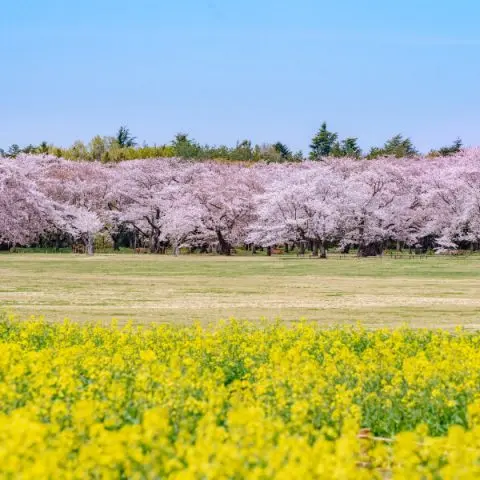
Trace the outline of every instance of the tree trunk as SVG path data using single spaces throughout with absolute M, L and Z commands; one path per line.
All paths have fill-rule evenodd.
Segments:
M 252 249 L 251 247 L 252 255 L 256 254 L 256 245 L 254 244 L 252 244 Z
M 88 234 L 86 245 L 86 251 L 87 255 L 92 256 L 94 255 L 95 246 L 94 243 L 94 237 L 92 234 Z
M 113 250 L 115 251 L 119 251 L 120 249 L 119 241 L 120 239 L 120 235 L 116 234 L 111 234 L 111 236 L 113 244 Z
M 302 255 L 306 254 L 305 253 L 305 247 L 306 249 L 305 241 L 300 241 L 299 247 L 300 251 L 298 252 Z
M 312 247 L 312 256 L 317 257 L 318 255 L 319 247 L 319 243 L 318 241 L 314 241 Z
M 150 252 L 153 253 L 159 253 L 159 247 L 160 249 L 159 240 L 159 232 L 155 231 L 153 231 L 150 240 Z
M 225 255 L 229 256 L 231 253 L 231 246 L 229 242 L 227 242 L 223 236 L 222 232 L 218 229 L 216 232 L 219 243 L 219 253 Z
M 380 243 L 372 242 L 374 243 L 364 244 L 360 244 L 359 247 L 358 251 L 357 256 L 361 257 L 376 256 L 381 255 L 382 251 L 382 247 Z
M 272 254 L 272 248 L 273 247 L 269 246 L 267 248 L 267 256 L 271 256 Z
M 284 251 L 285 253 L 289 253 L 289 247 L 288 243 L 285 243 L 284 246 Z
M 325 241 L 321 241 L 320 244 L 320 258 L 322 259 L 326 259 L 327 257 L 326 243 Z

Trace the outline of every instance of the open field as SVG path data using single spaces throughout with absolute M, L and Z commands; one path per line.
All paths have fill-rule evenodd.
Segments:
M 128 319 L 138 322 L 190 322 L 197 319 L 203 322 L 233 317 L 258 321 L 261 317 L 294 321 L 304 318 L 327 325 L 360 321 L 367 326 L 396 326 L 406 322 L 415 327 L 451 327 L 461 325 L 470 328 L 480 328 L 480 257 L 409 259 L 335 259 L 321 260 L 273 257 L 238 257 L 184 256 L 176 258 L 167 256 L 101 255 L 90 257 L 67 254 L 6 254 L 0 256 L 0 303 L 4 309 L 16 312 L 22 317 L 32 314 L 44 315 L 48 320 L 60 320 L 66 317 L 76 320 L 110 320 L 113 316 L 122 323 Z

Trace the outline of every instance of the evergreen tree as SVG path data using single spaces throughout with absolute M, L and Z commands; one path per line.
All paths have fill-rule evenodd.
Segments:
M 330 153 L 331 156 L 336 157 L 345 157 L 360 158 L 362 153 L 360 148 L 357 142 L 357 138 L 353 137 L 348 137 L 340 142 L 338 140 L 334 144 Z
M 404 138 L 402 134 L 397 134 L 386 141 L 382 148 L 372 147 L 366 158 L 373 159 L 382 156 L 395 156 L 396 158 L 411 157 L 419 154 L 418 150 L 414 146 L 410 138 Z
M 280 155 L 283 161 L 287 161 L 291 158 L 292 154 L 288 147 L 284 144 L 280 142 L 276 142 L 273 146 L 274 150 Z
M 401 134 L 397 134 L 390 139 L 385 142 L 383 149 L 387 155 L 393 155 L 398 158 L 403 157 L 410 157 L 418 154 L 418 150 L 414 147 L 410 138 L 404 138 Z
M 20 152 L 21 154 L 21 150 L 18 144 L 13 144 L 8 148 L 7 155 L 7 156 L 11 158 L 15 158 Z
M 317 133 L 313 138 L 310 147 L 311 151 L 309 156 L 311 160 L 319 160 L 323 157 L 328 156 L 331 154 L 336 142 L 338 138 L 338 134 L 333 132 L 328 131 L 326 122 L 323 122 L 320 129 Z
M 195 141 L 188 138 L 188 134 L 180 132 L 176 134 L 172 144 L 175 152 L 175 156 L 183 158 L 202 158 L 202 147 Z
M 447 156 L 452 155 L 458 153 L 462 148 L 463 144 L 462 139 L 458 138 L 449 146 L 443 147 L 438 150 L 439 155 L 442 156 Z
M 341 148 L 344 156 L 356 158 L 360 158 L 362 154 L 361 149 L 358 144 L 358 139 L 354 137 L 348 137 L 341 141 Z
M 22 152 L 26 154 L 32 154 L 37 152 L 37 147 L 36 147 L 32 144 L 30 144 L 28 145 L 22 149 Z
M 47 141 L 43 141 L 39 144 L 38 148 L 38 152 L 42 154 L 48 154 L 49 152 L 49 146 Z
M 118 145 L 121 148 L 133 147 L 136 146 L 136 137 L 132 136 L 129 129 L 125 126 L 121 126 L 117 132 L 115 138 Z

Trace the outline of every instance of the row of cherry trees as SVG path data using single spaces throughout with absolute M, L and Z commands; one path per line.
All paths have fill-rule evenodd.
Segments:
M 477 248 L 480 240 L 480 149 L 469 149 L 450 157 L 402 159 L 387 158 L 360 161 L 346 158 L 296 164 L 227 165 L 213 162 L 190 163 L 176 159 L 138 160 L 109 165 L 89 162 L 74 162 L 47 156 L 21 156 L 14 159 L 0 159 L 0 243 L 12 245 L 32 245 L 40 239 L 68 238 L 83 242 L 88 252 L 93 254 L 94 240 L 99 233 L 108 234 L 116 246 L 122 235 L 129 234 L 142 240 L 153 253 L 170 246 L 176 254 L 181 246 L 217 249 L 220 253 L 229 254 L 232 247 L 245 244 L 266 247 L 286 244 L 311 245 L 314 253 L 324 256 L 328 248 L 348 249 L 351 245 L 357 247 L 360 255 L 377 255 L 389 244 L 421 248 L 452 249 Z

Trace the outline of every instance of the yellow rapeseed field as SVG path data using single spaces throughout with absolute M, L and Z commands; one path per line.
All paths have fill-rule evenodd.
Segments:
M 293 326 L 242 323 L 231 321 L 207 327 L 154 326 L 147 328 L 48 323 L 34 319 L 24 323 L 5 318 L 0 324 L 0 474 L 1 478 L 45 479 L 127 478 L 136 479 L 385 479 L 471 479 L 480 477 L 480 334 L 474 333 L 407 329 L 366 331 L 362 327 L 322 329 L 303 323 Z

